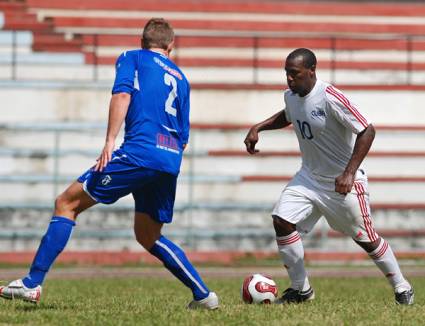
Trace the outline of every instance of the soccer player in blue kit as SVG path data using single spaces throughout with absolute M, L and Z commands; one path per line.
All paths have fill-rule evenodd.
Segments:
M 148 251 L 159 259 L 170 272 L 192 291 L 194 300 L 189 303 L 188 308 L 217 309 L 219 304 L 217 295 L 210 291 L 186 256 L 182 249 L 161 234 L 163 223 L 170 223 L 172 219 L 177 177 L 180 169 L 183 151 L 187 144 L 189 135 L 189 105 L 190 86 L 180 69 L 168 57 L 174 45 L 174 31 L 168 22 L 161 18 L 153 18 L 147 22 L 144 28 L 142 40 L 142 49 L 127 51 L 120 55 L 116 63 L 116 77 L 110 102 L 108 126 L 105 144 L 96 165 L 90 169 L 69 186 L 55 201 L 54 215 L 36 253 L 28 275 L 0 288 L 0 296 L 9 299 L 21 299 L 25 301 L 36 302 L 40 300 L 44 278 L 57 257 L 65 247 L 71 235 L 77 216 L 86 209 L 98 203 L 110 204 L 131 193 L 135 202 L 135 218 L 134 229 L 137 241 Z M 116 138 L 125 119 L 125 132 L 124 141 L 119 149 L 114 151 Z

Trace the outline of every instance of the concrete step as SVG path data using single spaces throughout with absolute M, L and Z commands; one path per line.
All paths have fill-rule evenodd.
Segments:
M 114 67 L 110 66 L 100 67 L 96 67 L 88 65 L 78 64 L 72 64 L 72 65 L 61 63 L 54 63 L 56 69 L 52 69 L 51 64 L 43 59 L 42 62 L 29 61 L 27 64 L 23 62 L 17 65 L 15 71 L 15 80 L 46 80 L 69 81 L 94 81 L 94 74 L 96 70 L 98 80 L 108 80 L 112 82 L 114 78 Z M 4 79 L 10 78 L 10 72 L 12 68 L 9 66 L 4 66 L 0 71 L 0 77 Z M 72 53 L 71 58 L 74 62 L 76 57 L 78 61 L 82 58 L 79 54 L 75 57 Z M 62 55 L 58 54 L 54 54 L 61 60 L 63 59 Z M 41 55 L 42 59 L 45 55 Z M 31 58 L 35 59 L 36 57 Z
M 89 2 L 82 0 L 71 0 L 60 2 L 53 0 L 27 0 L 28 7 L 35 9 L 58 9 L 75 10 L 75 8 L 79 8 L 84 11 L 99 10 L 109 12 L 115 12 L 116 10 L 133 11 L 185 12 L 230 13 L 261 13 L 268 14 L 285 13 L 293 15 L 298 14 L 319 15 L 329 15 L 343 17 L 352 15 L 357 16 L 377 16 L 392 17 L 405 16 L 413 18 L 425 15 L 425 7 L 419 3 L 412 6 L 406 6 L 401 3 L 364 3 L 359 7 L 357 3 L 347 2 L 341 2 L 333 3 L 323 2 L 315 3 L 268 1 L 230 1 L 194 2 L 189 0 L 179 1 L 173 1 L 171 7 L 169 2 L 158 2 L 147 0 L 141 0 L 137 2 L 126 2 L 122 4 L 118 4 L 115 0 L 93 0 Z
M 185 177 L 183 175 L 179 182 L 176 198 L 176 203 L 186 203 L 191 200 L 195 203 L 199 201 L 208 202 L 230 202 L 228 203 L 241 202 L 247 204 L 251 203 L 254 198 L 256 202 L 272 202 L 277 201 L 281 192 L 287 183 L 287 181 L 273 182 L 241 182 L 237 177 L 231 182 L 214 183 L 205 181 L 191 185 L 184 181 Z M 80 175 L 76 173 L 75 178 L 69 177 L 66 181 L 60 182 L 56 189 L 52 182 L 44 183 L 39 181 L 19 183 L 15 182 L 1 182 L 2 189 L 7 189 L 2 196 L 2 200 L 15 202 L 18 201 L 24 202 L 51 201 L 61 192 L 66 189 L 67 185 L 74 180 Z M 369 184 L 370 198 L 372 203 L 414 203 L 423 202 L 423 194 L 425 191 L 425 182 L 395 182 L 391 183 L 385 182 L 372 182 Z M 123 203 L 132 203 L 132 196 L 127 196 L 119 201 Z M 216 176 L 212 175 L 209 179 L 216 180 Z
M 39 58 L 31 55 L 28 59 L 22 58 L 23 61 L 16 66 L 14 79 L 24 81 L 37 80 L 46 81 L 50 80 L 61 81 L 83 81 L 87 82 L 100 81 L 113 83 L 114 78 L 114 67 L 111 65 L 71 65 L 55 62 L 55 69 L 51 69 L 51 65 L 48 61 L 53 59 L 48 58 L 39 62 Z M 282 69 L 278 68 L 259 68 L 256 70 L 250 67 L 188 67 L 182 66 L 181 68 L 191 83 L 202 83 L 211 84 L 218 83 L 233 84 L 237 83 L 244 84 L 263 84 L 276 85 L 283 84 L 284 76 Z M 334 72 L 328 69 L 319 69 L 318 74 L 319 78 L 330 81 L 335 84 L 358 85 L 396 85 L 400 84 L 423 85 L 425 82 L 425 71 L 416 70 L 410 71 L 406 70 L 398 71 L 388 68 L 389 69 L 361 70 L 340 69 Z M 11 79 L 11 66 L 4 66 L 0 71 L 0 77 L 3 79 Z M 4 62 L 9 62 L 10 55 L 5 55 Z M 80 55 L 77 59 L 82 60 Z M 64 58 L 59 58 L 58 61 L 62 60 Z
M 230 150 L 245 151 L 245 146 L 243 142 L 248 131 L 249 125 L 237 125 L 234 129 L 206 129 L 210 126 L 200 125 L 192 129 L 187 152 L 203 153 L 205 155 L 210 151 Z M 412 129 L 408 126 L 404 127 L 400 126 L 382 127 L 377 126 L 377 133 L 372 147 L 371 152 L 425 152 L 425 128 Z M 48 131 L 50 124 L 28 124 L 28 129 L 32 126 L 47 129 L 43 131 L 18 130 L 20 124 L 6 124 L 4 129 L 0 127 L 0 141 L 4 149 L 53 150 L 55 143 L 55 130 Z M 100 151 L 104 143 L 105 132 L 101 123 L 95 125 L 102 128 L 93 131 L 94 125 L 82 123 L 79 131 L 64 131 L 59 134 L 59 149 L 64 151 L 83 150 Z M 286 151 L 298 151 L 299 146 L 295 134 L 291 128 L 281 130 L 261 132 L 257 147 L 261 152 Z M 122 142 L 122 133 L 116 140 L 117 148 Z M 30 139 L 37 139 L 37 146 L 33 143 Z M 223 128 L 227 125 L 218 125 Z M 10 128 L 15 128 L 14 132 Z
M 235 250 L 261 250 L 276 251 L 275 239 L 270 216 L 268 211 L 235 211 L 231 212 L 221 211 L 194 210 L 190 213 L 175 211 L 173 224 L 164 227 L 164 234 L 171 239 L 184 247 L 208 250 L 213 250 L 231 248 Z M 133 224 L 132 209 L 112 210 L 108 207 L 101 209 L 95 207 L 81 214 L 71 240 L 67 246 L 67 250 L 130 250 L 140 251 L 140 247 L 134 239 L 132 228 Z M 50 220 L 51 211 L 46 209 L 17 209 L 12 212 L 6 209 L 0 209 L 0 245 L 2 251 L 12 251 L 35 250 Z M 411 212 L 407 215 L 403 212 L 395 210 L 386 211 L 380 210 L 374 212 L 373 216 L 375 227 L 390 243 L 394 251 L 413 250 L 419 248 L 424 244 L 423 237 L 405 236 L 411 229 L 420 230 L 425 229 L 425 222 L 422 211 Z M 310 234 L 302 237 L 306 250 L 337 248 L 350 252 L 359 250 L 350 238 L 341 236 L 331 231 L 325 221 L 321 219 Z
M 186 155 L 183 161 L 181 172 L 183 174 L 189 174 L 191 171 L 197 175 L 235 176 L 236 177 L 248 175 L 273 175 L 290 175 L 295 173 L 301 166 L 301 157 L 297 156 L 291 157 L 265 157 L 245 156 L 241 157 L 229 156 L 225 157 L 219 156 L 202 156 L 191 159 L 189 155 Z M 36 154 L 29 157 L 11 156 L 6 156 L 0 155 L 0 175 L 17 175 L 52 174 L 55 169 L 55 164 L 58 163 L 60 173 L 66 175 L 75 175 L 80 174 L 94 164 L 100 152 L 93 150 L 90 155 L 84 155 L 74 154 L 61 157 L 56 163 L 53 156 L 47 157 L 41 154 Z M 425 156 L 419 157 L 377 157 L 371 156 L 366 159 L 363 166 L 369 177 L 387 176 L 396 177 L 425 177 L 425 172 L 423 168 L 425 162 Z
M 13 42 L 14 37 L 15 38 L 16 46 L 21 47 L 27 47 L 27 48 L 31 47 L 31 45 L 33 41 L 33 33 L 29 31 L 10 31 L 0 30 L 0 44 L 2 45 L 2 49 L 4 47 L 10 46 Z M 2 19 L 2 14 L 0 12 L 0 23 Z
M 6 107 L 14 108 L 1 118 L 1 122 L 20 122 L 24 116 L 26 122 L 83 121 L 93 121 L 106 123 L 113 77 L 107 83 L 100 87 L 90 83 L 79 85 L 74 83 L 73 87 L 58 86 L 53 88 L 35 87 L 26 88 L 8 84 L 0 88 L 0 101 Z M 256 89 L 234 90 L 226 88 L 221 90 L 193 89 L 191 96 L 191 117 L 192 123 L 237 123 L 254 124 L 267 118 L 283 108 L 283 98 L 282 91 L 285 89 L 282 72 L 279 72 L 279 83 L 283 85 L 281 90 L 266 90 Z M 425 117 L 422 113 L 422 104 L 425 100 L 425 92 L 414 91 L 350 90 L 344 92 L 375 125 L 425 125 Z M 84 74 L 87 78 L 94 71 L 85 70 Z M 78 73 L 78 69 L 70 73 L 69 78 Z M 245 131 L 240 131 L 240 138 L 244 137 Z M 403 98 L 403 107 L 398 103 Z M 78 76 L 77 80 L 81 80 L 82 76 Z M 217 98 L 221 99 L 218 104 Z

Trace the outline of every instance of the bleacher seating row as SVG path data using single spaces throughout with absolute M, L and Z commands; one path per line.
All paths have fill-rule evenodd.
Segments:
M 282 61 L 292 48 L 304 46 L 314 49 L 319 56 L 319 67 L 325 76 L 340 84 L 425 84 L 425 62 L 423 54 L 425 43 L 424 5 L 362 4 L 361 9 L 348 3 L 338 4 L 319 3 L 311 4 L 269 1 L 259 4 L 254 1 L 243 3 L 236 1 L 170 1 L 158 2 L 147 0 L 139 1 L 135 4 L 126 1 L 118 4 L 113 1 L 65 1 L 23 0 L 18 2 L 1 0 L 0 7 L 5 19 L 4 30 L 32 30 L 34 34 L 33 51 L 78 52 L 83 54 L 87 65 L 99 65 L 100 79 L 111 79 L 113 72 L 111 68 L 117 55 L 125 49 L 139 47 L 141 29 L 146 20 L 153 15 L 160 15 L 171 20 L 177 32 L 177 48 L 174 58 L 185 70 L 194 83 L 228 83 L 281 84 Z M 87 78 L 91 76 L 80 69 L 80 74 Z M 47 74 L 47 78 L 58 78 L 58 76 Z M 220 78 L 224 73 L 233 77 Z M 30 78 L 26 74 L 21 78 Z
M 191 143 L 185 157 L 180 180 L 183 190 L 178 196 L 186 204 L 190 186 L 198 189 L 191 200 L 206 202 L 210 200 L 224 203 L 227 201 L 249 203 L 254 198 L 259 202 L 271 202 L 300 166 L 300 158 L 293 132 L 276 132 L 263 135 L 258 147 L 262 150 L 257 156 L 250 156 L 243 149 L 243 139 L 247 125 L 211 125 L 193 124 Z M 103 132 L 88 131 L 89 125 L 74 125 L 69 127 L 65 124 L 45 126 L 40 125 L 32 131 L 30 126 L 13 125 L 3 125 L 2 131 L 9 136 L 3 141 L 4 148 L 0 153 L 0 182 L 14 188 L 18 194 L 26 193 L 31 194 L 34 188 L 45 189 L 35 193 L 40 200 L 48 201 L 52 194 L 50 189 L 52 183 L 59 182 L 61 187 L 76 177 L 86 168 L 92 164 L 103 141 Z M 425 156 L 421 143 L 416 143 L 414 147 L 389 150 L 381 145 L 401 146 L 405 143 L 418 138 L 414 135 L 425 133 L 425 128 L 401 127 L 384 128 L 377 126 L 379 138 L 365 163 L 368 172 L 373 201 L 379 208 L 385 208 L 385 204 L 411 204 L 416 208 L 422 202 L 425 184 L 425 175 L 422 167 Z M 20 199 L 20 195 L 11 192 L 3 194 L 3 199 L 12 202 Z M 41 140 L 37 147 L 27 141 L 28 137 Z M 56 139 L 58 148 L 53 146 L 52 138 Z M 396 141 L 403 134 L 402 141 Z M 98 126 L 97 131 L 104 131 Z M 59 131 L 60 139 L 56 138 Z M 275 144 L 281 144 L 277 149 Z M 60 166 L 60 171 L 55 170 Z

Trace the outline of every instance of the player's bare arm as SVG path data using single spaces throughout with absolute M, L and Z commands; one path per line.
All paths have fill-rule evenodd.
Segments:
M 259 131 L 280 129 L 285 127 L 291 124 L 286 118 L 285 109 L 275 114 L 269 118 L 251 127 L 244 141 L 248 153 L 254 154 L 260 151 L 254 148 L 259 139 L 258 135 Z
M 338 176 L 335 180 L 335 191 L 341 194 L 346 194 L 350 192 L 353 186 L 357 170 L 369 151 L 375 136 L 375 129 L 372 124 L 369 124 L 368 127 L 358 134 L 356 140 L 355 144 L 351 158 L 346 167 L 342 175 Z
M 113 151 L 115 147 L 115 141 L 118 134 L 125 118 L 127 113 L 131 98 L 131 95 L 126 93 L 119 93 L 112 95 L 110 103 L 109 112 L 108 124 L 106 138 L 104 147 L 99 157 L 95 166 L 95 171 L 102 171 L 106 166 L 111 159 Z

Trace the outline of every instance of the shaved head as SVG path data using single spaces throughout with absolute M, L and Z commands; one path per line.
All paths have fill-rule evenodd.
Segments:
M 310 69 L 312 67 L 317 65 L 317 60 L 315 54 L 310 50 L 306 48 L 298 48 L 290 53 L 287 57 L 286 59 L 287 61 L 297 59 L 295 58 L 301 57 L 302 59 L 304 68 Z

